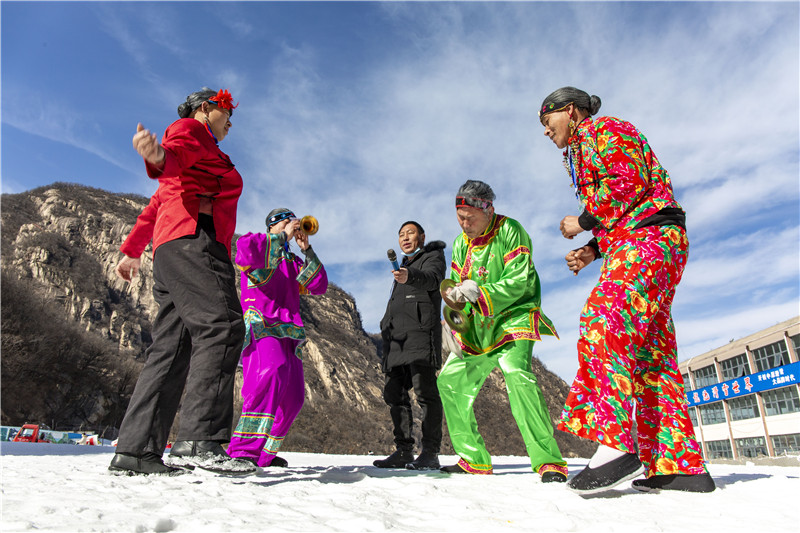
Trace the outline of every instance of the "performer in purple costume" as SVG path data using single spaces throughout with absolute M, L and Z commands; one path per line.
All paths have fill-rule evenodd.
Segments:
M 269 233 L 248 233 L 238 239 L 235 264 L 241 271 L 241 296 L 246 332 L 242 355 L 243 373 L 243 411 L 227 450 L 230 456 L 248 460 L 260 466 L 287 466 L 287 462 L 276 455 L 284 438 L 303 405 L 305 385 L 300 349 L 306 338 L 299 310 L 301 294 L 325 294 L 328 283 L 326 271 L 308 242 L 308 237 L 300 228 L 300 222 L 289 209 L 280 208 L 272 210 L 266 220 Z M 305 256 L 305 263 L 289 251 L 289 242 L 293 236 Z

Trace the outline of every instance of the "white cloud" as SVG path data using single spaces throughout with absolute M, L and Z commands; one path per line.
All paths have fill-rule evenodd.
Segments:
M 706 243 L 701 258 L 693 259 L 690 243 L 690 259 L 681 286 L 692 294 L 694 299 L 707 298 L 710 293 L 720 297 L 745 290 L 749 292 L 764 287 L 774 287 L 800 279 L 800 266 L 797 243 L 800 239 L 800 228 L 795 226 L 787 229 L 774 228 L 743 235 L 737 235 L 715 242 Z
M 676 320 L 689 333 L 682 346 L 699 347 L 741 327 L 740 337 L 754 330 L 740 315 L 783 313 L 798 301 L 798 143 L 798 11 L 791 3 L 489 2 L 428 3 L 406 2 L 364 3 L 382 30 L 379 40 L 330 20 L 348 46 L 369 48 L 363 53 L 323 46 L 317 35 L 293 24 L 292 34 L 273 26 L 272 12 L 254 2 L 233 5 L 211 32 L 200 23 L 215 9 L 211 3 L 193 11 L 188 4 L 95 4 L 104 32 L 124 50 L 118 62 L 131 65 L 138 83 L 129 91 L 146 91 L 150 106 L 133 105 L 137 119 L 168 123 L 177 103 L 197 82 L 229 87 L 242 105 L 234 115 L 232 132 L 223 145 L 245 177 L 245 192 L 240 202 L 238 232 L 261 231 L 267 211 L 279 205 L 319 217 L 321 229 L 311 242 L 344 289 L 355 295 L 367 329 L 374 332 L 389 296 L 382 264 L 388 247 L 396 247 L 397 225 L 410 218 L 422 223 L 431 239 L 442 239 L 450 246 L 459 229 L 454 218 L 453 195 L 466 178 L 484 179 L 496 189 L 498 211 L 521 221 L 534 238 L 534 258 L 542 278 L 545 312 L 555 320 L 563 341 L 545 341 L 536 350 L 563 378 L 574 371 L 578 313 L 598 273 L 595 265 L 574 279 L 566 270 L 562 256 L 584 240 L 564 241 L 557 230 L 561 217 L 580 212 L 557 150 L 543 135 L 536 112 L 543 97 L 562 85 L 575 85 L 603 98 L 601 112 L 629 120 L 642 130 L 670 175 L 688 218 L 691 246 L 689 267 L 676 299 Z M 102 142 L 100 128 L 56 95 L 26 90 L 26 105 L 8 106 L 18 88 L 4 76 L 3 123 L 92 152 L 122 168 L 131 164 Z M 729 328 L 721 321 L 703 335 L 710 316 L 731 317 Z
M 768 305 L 764 305 L 757 308 L 744 308 L 726 312 L 716 309 L 705 317 L 682 318 L 680 314 L 675 315 L 676 330 L 679 346 L 680 360 L 685 360 L 725 345 L 731 340 L 739 339 L 761 330 L 799 315 L 800 311 L 797 301 Z
M 347 86 L 332 86 L 324 74 L 324 51 L 286 46 L 271 68 L 270 83 L 253 116 L 259 127 L 248 130 L 247 151 L 256 154 L 247 186 L 253 194 L 244 200 L 240 226 L 259 229 L 267 210 L 279 204 L 319 216 L 322 227 L 314 244 L 324 261 L 341 269 L 339 284 L 355 295 L 368 330 L 375 331 L 388 295 L 383 274 L 372 267 L 396 241 L 396 225 L 411 217 L 423 223 L 430 237 L 450 243 L 458 232 L 451 203 L 456 189 L 467 178 L 483 179 L 495 187 L 498 211 L 520 220 L 534 237 L 534 257 L 543 280 L 544 309 L 558 325 L 563 341 L 545 341 L 537 351 L 563 378 L 574 371 L 578 313 L 598 274 L 595 268 L 572 280 L 563 263 L 564 254 L 581 243 L 562 240 L 557 229 L 561 217 L 579 212 L 557 150 L 543 135 L 535 113 L 542 97 L 561 85 L 574 84 L 604 97 L 603 112 L 631 120 L 645 133 L 672 176 L 690 220 L 691 261 L 675 305 L 690 311 L 734 291 L 737 284 L 797 302 L 797 288 L 781 289 L 797 277 L 798 231 L 782 221 L 766 222 L 765 231 L 745 239 L 736 232 L 736 222 L 762 220 L 765 209 L 797 213 L 797 156 L 786 161 L 787 146 L 796 152 L 797 140 L 797 50 L 785 46 L 785 35 L 798 31 L 780 7 L 765 10 L 753 5 L 695 5 L 704 14 L 700 22 L 679 5 L 649 8 L 644 4 L 502 4 L 380 4 L 401 47 L 347 81 Z M 634 32 L 620 28 L 638 13 L 650 24 Z M 563 22 L 566 15 L 580 16 L 582 32 Z M 758 280 L 765 256 L 771 257 L 770 276 Z M 772 120 L 758 120 L 770 113 L 764 95 L 779 108 Z M 691 331 L 695 313 L 683 311 L 682 323 Z M 785 311 L 792 305 L 769 301 L 767 308 Z M 740 307 L 730 307 L 724 313 L 744 313 Z M 686 339 L 694 347 L 704 340 Z

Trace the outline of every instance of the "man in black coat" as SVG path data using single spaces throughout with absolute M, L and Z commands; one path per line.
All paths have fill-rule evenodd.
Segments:
M 441 356 L 442 343 L 440 315 L 441 303 L 439 287 L 445 275 L 446 266 L 444 252 L 445 242 L 434 241 L 426 245 L 424 231 L 420 224 L 409 220 L 400 227 L 399 244 L 404 258 L 399 270 L 393 271 L 395 281 L 385 314 L 381 322 L 383 369 L 386 375 L 384 399 L 389 406 L 394 427 L 395 452 L 385 459 L 373 461 L 378 468 L 404 468 L 422 470 L 439 469 L 438 455 L 442 437 L 442 405 L 436 383 L 436 373 L 442 363 Z M 422 451 L 415 460 L 413 454 L 414 443 L 412 411 L 408 391 L 413 387 L 422 412 Z

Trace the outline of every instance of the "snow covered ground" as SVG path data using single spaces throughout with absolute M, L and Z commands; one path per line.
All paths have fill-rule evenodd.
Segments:
M 676 531 L 772 532 L 797 531 L 800 515 L 800 467 L 711 465 L 710 469 L 719 488 L 712 494 L 639 493 L 628 486 L 588 499 L 569 492 L 563 485 L 541 484 L 524 457 L 495 457 L 495 476 L 453 475 L 377 469 L 371 465 L 375 457 L 292 453 L 281 453 L 290 463 L 290 468 L 270 470 L 244 478 L 220 477 L 203 471 L 175 477 L 149 476 L 128 477 L 109 474 L 107 468 L 114 448 L 86 446 L 3 442 L 0 447 L 2 479 L 2 531 L 202 532 L 311 531 L 392 531 L 425 532 L 434 531 L 651 532 Z M 588 461 L 570 459 L 571 474 L 577 473 Z M 456 458 L 443 456 L 443 464 L 452 464 Z

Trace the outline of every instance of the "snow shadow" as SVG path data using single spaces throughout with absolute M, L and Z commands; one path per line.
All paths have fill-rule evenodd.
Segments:
M 723 489 L 727 486 L 742 482 L 750 482 L 763 479 L 767 479 L 777 477 L 769 474 L 757 473 L 750 474 L 734 473 L 735 474 L 717 475 L 712 475 L 717 488 L 718 489 Z M 787 477 L 792 478 L 797 476 L 779 476 L 782 477 Z
M 114 454 L 115 448 L 111 446 L 103 446 L 55 444 L 47 443 L 17 442 L 2 442 L 0 445 L 0 455 L 27 456 L 33 456 L 56 455 L 60 456 L 77 455 Z

